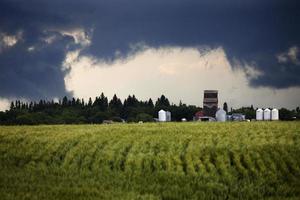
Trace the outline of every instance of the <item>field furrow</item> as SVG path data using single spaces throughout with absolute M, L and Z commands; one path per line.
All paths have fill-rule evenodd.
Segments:
M 264 122 L 232 123 L 164 123 L 89 125 L 31 126 L 9 126 L 0 127 L 0 191 L 1 199 L 106 199 L 275 199 L 300 199 L 300 122 Z

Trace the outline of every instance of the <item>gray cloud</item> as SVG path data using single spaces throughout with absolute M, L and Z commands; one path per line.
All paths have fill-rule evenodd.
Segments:
M 212 0 L 189 0 L 185 1 L 173 0 L 162 1 L 158 0 L 149 1 L 137 0 L 127 1 L 113 0 L 109 1 L 89 0 L 76 0 L 72 1 L 60 0 L 45 1 L 37 0 L 1 0 L 0 5 L 0 33 L 8 35 L 17 35 L 21 30 L 23 39 L 0 53 L 1 80 L 0 96 L 37 98 L 61 96 L 67 94 L 64 83 L 64 77 L 67 72 L 62 69 L 62 63 L 67 52 L 76 49 L 82 49 L 81 54 L 94 56 L 107 61 L 111 61 L 117 58 L 124 58 L 140 49 L 131 47 L 138 43 L 143 43 L 151 47 L 157 48 L 163 46 L 198 47 L 198 46 L 223 47 L 230 61 L 234 64 L 234 59 L 238 59 L 242 63 L 251 63 L 262 74 L 256 77 L 249 77 L 251 85 L 255 87 L 262 86 L 276 88 L 285 88 L 293 86 L 300 86 L 300 67 L 291 62 L 286 63 L 278 62 L 278 54 L 286 52 L 290 47 L 300 47 L 300 29 L 298 25 L 300 21 L 298 11 L 300 7 L 299 1 L 293 0 L 284 1 L 276 0 L 261 1 L 257 0 L 243 2 L 236 0 L 220 1 Z M 61 30 L 68 31 L 75 29 L 85 30 L 92 42 L 88 45 L 78 42 L 75 37 L 69 34 L 62 34 Z

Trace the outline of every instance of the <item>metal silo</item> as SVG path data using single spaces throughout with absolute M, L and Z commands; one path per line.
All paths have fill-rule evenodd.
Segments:
M 256 120 L 258 121 L 262 121 L 263 119 L 263 110 L 259 108 L 259 109 L 256 110 Z
M 166 111 L 166 121 L 171 121 L 171 112 L 170 111 Z
M 167 118 L 166 111 L 162 110 L 161 109 L 158 113 L 158 118 L 160 122 L 166 122 Z
M 271 113 L 270 109 L 266 108 L 264 111 L 264 115 L 262 116 L 264 116 L 264 120 L 271 120 Z
M 279 113 L 278 109 L 274 108 L 273 108 L 271 112 L 271 120 L 279 120 Z
M 226 120 L 226 111 L 222 110 L 224 109 L 220 109 L 216 112 L 216 116 L 215 114 L 216 118 L 216 120 L 221 122 L 225 122 Z

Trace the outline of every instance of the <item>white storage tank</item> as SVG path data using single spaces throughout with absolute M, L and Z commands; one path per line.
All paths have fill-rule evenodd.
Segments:
M 271 112 L 271 120 L 279 120 L 279 110 L 275 108 L 273 108 Z
M 166 121 L 171 121 L 171 112 L 167 111 L 166 112 Z
M 259 109 L 256 110 L 256 120 L 258 121 L 262 121 L 263 119 L 263 110 L 259 108 Z
M 166 111 L 162 110 L 161 109 L 158 113 L 158 120 L 161 122 L 165 122 L 167 119 Z
M 226 111 L 222 109 L 219 109 L 216 113 L 215 117 L 216 115 L 216 120 L 221 122 L 225 122 L 226 120 Z
M 271 120 L 271 113 L 270 109 L 266 108 L 264 111 L 264 120 Z

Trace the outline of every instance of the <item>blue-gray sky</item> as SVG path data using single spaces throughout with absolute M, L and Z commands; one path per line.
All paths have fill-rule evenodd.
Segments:
M 129 60 L 133 57 L 139 55 L 147 49 L 195 49 L 200 52 L 208 52 L 221 48 L 232 70 L 244 70 L 248 88 L 260 91 L 267 89 L 277 92 L 289 90 L 288 94 L 300 100 L 299 94 L 300 78 L 300 2 L 296 0 L 251 0 L 247 1 L 235 0 L 226 0 L 222 1 L 212 0 L 112 0 L 107 1 L 97 0 L 25 0 L 0 0 L 0 98 L 5 99 L 21 98 L 26 99 L 55 98 L 70 95 L 80 94 L 75 87 L 68 88 L 71 71 L 75 69 L 71 64 L 67 65 L 66 59 L 72 52 L 76 52 L 76 59 L 87 58 L 106 65 L 110 68 L 116 67 L 114 63 Z M 96 84 L 99 93 L 105 88 L 112 92 L 132 91 L 122 89 L 117 90 L 114 86 L 103 83 L 106 87 Z M 118 78 L 119 74 L 116 70 L 115 74 L 110 74 L 110 79 Z M 153 92 L 148 97 L 156 97 L 160 94 Z M 139 89 L 132 92 L 139 96 Z M 206 88 L 205 84 L 198 88 L 201 94 L 200 88 Z M 259 72 L 248 74 L 249 70 Z M 166 86 L 166 93 L 172 89 Z M 177 98 L 184 99 L 189 97 L 182 96 Z M 93 67 L 104 67 L 98 64 Z M 143 68 L 143 60 L 139 67 Z M 183 71 L 186 64 L 182 63 Z M 208 87 L 210 82 L 204 82 Z M 296 106 L 292 103 L 286 106 Z M 101 75 L 98 77 L 101 84 Z M 85 88 L 88 92 L 91 88 Z M 140 94 L 144 98 L 146 94 Z

